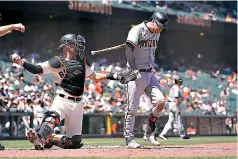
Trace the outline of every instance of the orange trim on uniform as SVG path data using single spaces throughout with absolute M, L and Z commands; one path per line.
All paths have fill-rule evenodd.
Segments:
M 92 75 L 94 73 L 92 72 L 93 73 L 88 76 L 86 76 L 86 69 L 89 69 L 86 67 L 90 67 L 87 65 L 86 58 L 84 55 L 84 59 L 85 69 L 85 76 L 86 78 Z
M 65 64 L 61 62 L 60 58 L 57 56 L 55 57 L 58 58 L 64 68 L 64 75 L 63 80 L 66 74 L 66 68 Z M 61 80 L 61 82 L 62 82 L 62 81 Z
M 84 59 L 85 69 L 87 65 L 86 62 L 86 57 L 84 55 Z
M 54 137 L 50 140 L 55 141 L 60 141 L 61 138 L 58 138 Z
M 127 40 L 125 41 L 131 43 L 135 48 L 136 46 L 137 45 L 133 42 L 129 40 Z

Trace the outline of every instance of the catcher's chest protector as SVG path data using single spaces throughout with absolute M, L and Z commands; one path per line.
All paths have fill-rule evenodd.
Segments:
M 62 63 L 66 68 L 65 69 L 64 77 L 60 85 L 64 90 L 65 91 L 70 94 L 75 96 L 79 96 L 83 94 L 84 89 L 85 73 L 85 68 L 84 59 L 79 59 L 67 61 L 64 58 L 60 57 L 60 59 Z

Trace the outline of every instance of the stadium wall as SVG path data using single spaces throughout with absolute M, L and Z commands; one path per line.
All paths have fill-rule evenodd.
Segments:
M 83 136 L 88 137 L 122 137 L 123 131 L 123 126 L 124 114 L 117 114 L 113 115 L 109 113 L 96 113 L 92 114 L 84 114 L 83 123 Z M 238 132 L 227 133 L 225 122 L 227 117 L 234 118 L 237 117 L 225 116 L 210 116 L 184 115 L 182 118 L 185 127 L 185 131 L 191 121 L 193 123 L 196 130 L 197 128 L 197 133 L 190 136 L 217 136 L 234 135 Z M 1 118 L 0 128 L 4 127 L 6 121 L 10 121 L 9 128 L 5 128 L 0 134 L 0 139 L 26 139 L 25 133 L 26 129 L 30 127 L 33 128 L 33 121 L 34 117 L 32 113 L 27 113 L 15 112 L 17 113 L 11 112 L 13 113 L 0 113 L 0 120 Z M 135 125 L 135 135 L 140 138 L 144 132 L 143 128 L 146 123 L 148 119 L 148 115 L 137 115 Z M 159 134 L 162 130 L 168 119 L 168 116 L 161 116 L 157 124 L 158 126 L 156 130 L 156 134 Z M 174 128 L 168 133 L 168 136 L 179 136 L 174 124 Z M 121 123 L 118 128 L 116 133 L 112 131 L 113 125 L 118 123 L 119 120 Z M 62 122 L 59 127 L 60 133 L 64 133 L 65 129 Z M 29 126 L 26 122 L 26 120 L 29 116 L 30 121 Z M 232 127 L 237 125 L 233 121 Z

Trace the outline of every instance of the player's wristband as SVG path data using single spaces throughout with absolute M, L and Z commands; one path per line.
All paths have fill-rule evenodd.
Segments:
M 106 78 L 112 80 L 118 80 L 117 75 L 116 73 L 110 73 L 106 75 Z

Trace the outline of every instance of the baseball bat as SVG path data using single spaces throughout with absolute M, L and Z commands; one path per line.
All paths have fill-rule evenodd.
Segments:
M 103 49 L 94 51 L 91 51 L 92 56 L 93 55 L 98 54 L 100 53 L 109 51 L 118 49 L 123 48 L 127 45 L 125 44 L 126 43 L 115 46 Z

